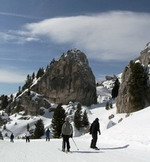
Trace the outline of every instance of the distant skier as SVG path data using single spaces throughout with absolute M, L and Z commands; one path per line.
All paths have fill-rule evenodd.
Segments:
M 97 135 L 99 132 L 99 136 L 101 134 L 100 129 L 99 120 L 100 119 L 96 118 L 91 125 L 90 129 L 90 133 L 92 136 L 91 144 L 90 147 L 94 149 L 98 149 L 96 145 L 98 137 Z
M 14 137 L 13 133 L 11 133 L 10 138 L 10 142 L 14 142 Z
M 70 147 L 69 138 L 71 137 L 72 139 L 73 133 L 73 128 L 69 121 L 69 119 L 70 118 L 66 117 L 65 122 L 62 126 L 62 135 L 63 139 L 62 146 L 62 151 L 65 151 L 66 144 L 67 146 L 67 151 L 69 152 L 70 151 Z
M 46 141 L 50 141 L 50 133 L 51 133 L 49 128 L 48 128 L 45 133 L 46 135 Z
M 0 130 L 0 140 L 3 140 L 3 136 Z
M 25 135 L 26 139 L 26 142 L 30 142 L 30 132 L 28 130 Z

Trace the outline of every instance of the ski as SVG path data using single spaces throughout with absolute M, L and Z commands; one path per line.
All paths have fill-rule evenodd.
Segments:
M 93 148 L 96 150 L 101 150 L 98 148 Z
M 92 148 L 90 149 L 96 150 L 100 150 L 100 148 Z
M 73 153 L 70 151 L 62 151 L 62 149 L 58 148 L 59 151 L 66 153 Z

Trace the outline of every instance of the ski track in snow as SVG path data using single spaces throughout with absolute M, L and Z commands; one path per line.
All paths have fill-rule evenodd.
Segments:
M 1 162 L 55 162 L 89 162 L 100 162 L 98 161 L 105 162 L 149 162 L 150 156 L 150 150 L 146 150 L 148 149 L 143 147 L 138 148 L 138 145 L 131 145 L 127 143 L 116 143 L 116 144 L 111 141 L 111 143 L 105 141 L 101 141 L 101 137 L 99 135 L 98 146 L 100 146 L 100 150 L 94 150 L 89 148 L 91 136 L 89 135 L 90 136 L 80 138 L 76 138 L 74 139 L 79 148 L 79 150 L 77 150 L 77 149 L 72 140 L 73 139 L 70 139 L 71 149 L 72 153 L 65 153 L 58 150 L 59 147 L 61 150 L 62 139 L 51 139 L 51 141 L 47 143 L 44 139 L 40 140 L 31 140 L 31 142 L 26 144 L 25 140 L 17 140 L 16 139 L 14 143 L 9 142 L 8 140 L 2 141 L 0 141 L 1 150 L 0 152 Z

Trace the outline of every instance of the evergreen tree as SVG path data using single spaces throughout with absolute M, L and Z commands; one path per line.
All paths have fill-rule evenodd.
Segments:
M 105 106 L 106 110 L 109 110 L 109 102 L 107 100 L 106 104 L 106 108 Z
M 4 124 L 3 129 L 4 130 L 8 129 L 6 128 L 6 124 Z
M 114 99 L 118 96 L 118 92 L 120 84 L 118 79 L 117 78 L 114 84 L 114 86 L 111 93 L 112 97 L 112 99 Z
M 11 114 L 11 106 L 8 106 L 6 110 L 5 111 L 8 115 L 9 117 Z
M 18 94 L 17 92 L 16 97 L 20 95 L 22 93 L 21 86 L 19 86 L 18 90 Z
M 88 127 L 89 126 L 89 122 L 88 117 L 86 112 L 85 110 L 83 114 L 82 125 L 84 127 Z
M 39 139 L 40 137 L 44 135 L 45 132 L 44 127 L 43 120 L 41 119 L 39 120 L 35 123 L 35 127 L 36 127 L 34 131 L 34 137 L 35 139 Z
M 40 68 L 37 73 L 36 76 L 36 78 L 42 77 L 44 73 L 44 69 L 42 68 Z
M 109 104 L 110 109 L 114 108 L 113 107 L 113 105 L 111 101 Z
M 131 74 L 130 79 L 128 84 L 129 86 L 129 92 L 131 95 L 131 102 L 133 105 L 133 110 L 130 111 L 136 111 L 141 109 L 144 108 L 145 104 L 145 95 L 148 88 L 147 81 L 148 81 L 148 77 L 146 69 L 139 63 L 136 63 L 132 61 L 130 62 Z
M 27 131 L 29 131 L 30 127 L 29 123 L 28 125 L 27 123 Z
M 66 114 L 64 108 L 63 110 L 62 104 L 59 104 L 55 109 L 53 117 L 51 126 L 52 126 L 53 137 L 55 138 L 59 138 L 61 134 L 61 130 L 62 126 L 65 121 Z
M 18 92 L 20 95 L 21 91 L 21 86 L 19 86 Z
M 82 128 L 82 117 L 81 104 L 78 104 L 77 107 L 77 109 L 74 116 L 74 124 L 78 131 L 79 130 Z
M 35 73 L 33 71 L 32 78 L 32 82 L 35 78 Z
M 8 105 L 9 101 L 8 100 L 8 96 L 7 95 L 3 95 L 0 97 L 1 103 L 1 108 L 2 110 L 6 108 Z
M 0 130 L 0 139 L 4 140 L 3 139 L 3 136 Z
M 12 102 L 14 98 L 12 93 L 10 96 L 10 104 Z
M 32 86 L 32 81 L 33 81 L 31 76 L 28 74 L 27 77 L 26 81 L 22 88 L 22 92 L 23 91 L 28 88 L 30 88 L 31 84 Z

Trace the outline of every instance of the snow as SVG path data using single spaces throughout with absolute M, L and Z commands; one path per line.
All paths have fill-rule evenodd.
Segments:
M 150 156 L 150 128 L 149 124 L 150 114 L 150 107 L 148 107 L 143 110 L 130 114 L 126 118 L 127 114 L 116 114 L 115 103 L 113 106 L 114 108 L 110 110 L 105 110 L 105 108 L 100 105 L 93 105 L 90 110 L 90 113 L 87 114 L 91 123 L 97 116 L 100 120 L 101 134 L 98 138 L 97 146 L 101 149 L 99 150 L 94 150 L 89 148 L 91 139 L 91 137 L 88 133 L 79 137 L 73 137 L 76 144 L 76 146 L 71 138 L 70 140 L 71 148 L 72 153 L 65 153 L 57 149 L 59 148 L 61 149 L 62 139 L 51 139 L 50 142 L 46 142 L 45 139 L 33 140 L 32 139 L 30 143 L 26 143 L 24 139 L 17 139 L 17 135 L 25 129 L 27 123 L 30 123 L 32 125 L 40 118 L 44 119 L 45 127 L 49 126 L 50 122 L 50 118 L 42 117 L 33 117 L 27 116 L 30 118 L 27 120 L 18 120 L 22 115 L 12 116 L 11 117 L 12 122 L 7 125 L 7 129 L 15 131 L 15 139 L 13 144 L 6 137 L 4 140 L 0 140 L 1 151 L 0 152 L 1 162 L 42 162 L 40 161 L 47 162 L 51 161 L 54 162 L 78 162 L 76 161 L 85 162 L 99 162 L 97 161 L 107 162 L 111 161 L 112 162 L 149 162 Z M 116 122 L 116 125 L 108 129 L 107 130 L 107 126 L 110 121 Z M 110 114 L 114 114 L 114 118 L 110 120 L 108 118 Z M 121 119 L 123 120 L 119 123 L 117 122 Z M 14 123 L 17 122 L 17 125 Z M 78 151 L 77 146 L 79 149 Z
M 141 63 L 141 61 L 140 60 L 136 60 L 135 63 Z
M 106 87 L 100 86 L 98 87 L 97 88 L 97 92 L 98 98 L 97 99 L 98 103 L 103 103 L 103 102 L 108 100 L 112 97 L 111 96 L 110 92 Z
M 35 128 L 35 124 L 37 120 L 42 119 L 44 124 L 45 128 L 51 128 L 50 126 L 53 114 L 53 112 L 48 112 L 50 111 L 44 108 L 43 109 L 45 113 L 43 116 L 32 116 L 28 115 L 24 116 L 24 112 L 20 112 L 19 114 L 15 114 L 11 115 L 9 120 L 7 114 L 3 114 L 3 118 L 6 118 L 9 122 L 6 125 L 6 130 L 1 129 L 3 136 L 7 133 L 8 137 L 4 136 L 4 139 L 5 140 L 0 140 L 0 149 L 1 147 L 0 156 L 0 162 L 43 162 L 78 162 L 76 161 L 85 162 L 111 162 L 149 162 L 150 158 L 150 128 L 149 124 L 150 116 L 150 106 L 140 111 L 134 113 L 128 114 L 117 114 L 116 109 L 115 100 L 111 101 L 113 105 L 113 108 L 109 110 L 105 109 L 106 102 L 110 98 L 110 94 L 113 82 L 109 81 L 103 86 L 97 87 L 98 101 L 99 101 L 97 105 L 93 105 L 90 107 L 82 106 L 82 111 L 86 110 L 90 123 L 92 123 L 95 118 L 99 118 L 101 134 L 98 138 L 97 145 L 101 150 L 94 150 L 90 148 L 91 136 L 89 133 L 83 134 L 79 132 L 74 128 L 74 132 L 73 141 L 70 137 L 71 153 L 65 153 L 60 151 L 62 144 L 62 139 L 53 139 L 51 136 L 51 140 L 47 143 L 44 136 L 40 139 L 31 139 L 30 143 L 26 143 L 25 139 L 23 139 L 27 128 L 27 124 L 29 124 L 31 129 Z M 77 103 L 70 102 L 69 105 L 62 105 L 69 115 L 72 109 Z M 14 142 L 15 143 L 11 143 L 9 139 L 11 132 L 13 132 L 15 137 Z M 53 107 L 57 107 L 54 104 Z M 2 115 L 2 111 L 0 112 Z

